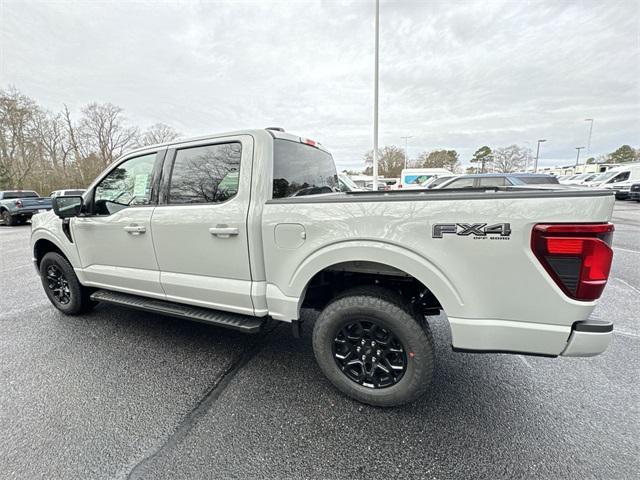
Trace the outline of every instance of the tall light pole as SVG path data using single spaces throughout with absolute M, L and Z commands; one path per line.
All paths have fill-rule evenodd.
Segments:
M 588 156 L 590 153 L 590 147 L 592 134 L 594 119 L 592 118 L 588 118 L 584 120 L 587 122 L 590 122 L 589 132 L 588 137 L 587 148 L 586 152 Z
M 577 154 L 575 168 L 577 169 L 579 162 L 580 150 L 586 148 L 583 146 L 581 147 L 575 147 L 577 151 Z
M 403 136 L 399 138 L 406 140 L 405 141 L 405 169 L 408 168 L 408 139 L 413 138 L 412 136 Z
M 379 67 L 379 0 L 376 0 L 375 19 L 375 27 L 374 68 L 374 101 L 373 150 L 373 191 L 377 193 L 378 187 L 378 103 Z
M 530 142 L 528 141 L 524 141 L 525 144 L 529 145 L 528 151 L 526 156 L 525 157 L 525 168 L 524 173 L 527 173 L 528 168 L 528 164 L 530 152 Z
M 539 139 L 537 142 L 537 148 L 535 160 L 534 165 L 534 173 L 537 173 L 538 163 L 539 158 L 540 144 L 546 142 L 546 139 Z

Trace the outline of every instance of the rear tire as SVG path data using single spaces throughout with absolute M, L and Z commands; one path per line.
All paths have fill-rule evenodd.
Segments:
M 322 311 L 315 324 L 313 334 L 313 346 L 316 359 L 323 372 L 335 387 L 356 400 L 370 405 L 384 407 L 402 405 L 416 400 L 426 393 L 432 378 L 435 354 L 432 335 L 428 326 L 403 298 L 387 290 L 375 286 L 351 290 L 334 300 Z
M 48 252 L 42 259 L 40 263 L 40 275 L 43 286 L 48 298 L 55 307 L 66 315 L 77 315 L 91 310 L 97 303 L 89 299 L 91 290 L 81 285 L 71 265 L 65 257 L 56 252 Z

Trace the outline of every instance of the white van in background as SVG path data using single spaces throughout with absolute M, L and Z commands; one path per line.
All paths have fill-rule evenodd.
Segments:
M 593 179 L 584 185 L 591 187 L 608 188 L 615 189 L 615 184 L 630 181 L 640 181 L 640 163 L 636 162 L 611 168 Z
M 615 175 L 603 183 L 599 185 L 599 187 L 615 191 L 616 195 L 616 199 L 621 200 L 627 199 L 630 194 L 630 188 L 632 184 L 640 182 L 640 163 L 634 163 L 627 166 L 616 168 Z
M 425 188 L 424 184 L 430 179 L 442 176 L 451 176 L 454 174 L 445 168 L 409 168 L 401 170 L 401 177 L 399 182 L 395 185 L 394 189 L 418 189 Z

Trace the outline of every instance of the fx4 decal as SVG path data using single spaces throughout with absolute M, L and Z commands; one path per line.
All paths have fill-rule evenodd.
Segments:
M 443 224 L 437 224 L 433 225 L 432 238 L 442 238 L 446 234 L 454 234 L 460 236 L 473 236 L 474 239 L 485 238 L 505 240 L 509 239 L 511 232 L 510 223 L 503 223 L 488 225 L 485 223 L 476 223 L 472 224 L 462 223 L 445 223 Z

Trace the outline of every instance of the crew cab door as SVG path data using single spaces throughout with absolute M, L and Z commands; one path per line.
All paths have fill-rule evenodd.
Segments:
M 160 298 L 164 298 L 151 236 L 151 216 L 156 203 L 158 185 L 164 150 L 137 154 L 120 162 L 100 179 L 85 197 L 86 215 L 71 219 L 71 232 L 78 250 L 85 285 L 110 289 Z
M 251 296 L 251 277 L 247 236 L 247 218 L 249 206 L 253 148 L 253 138 L 247 134 L 200 142 L 191 142 L 169 150 L 163 173 L 160 201 L 153 213 L 151 224 L 162 284 L 168 300 L 251 315 L 254 311 Z

